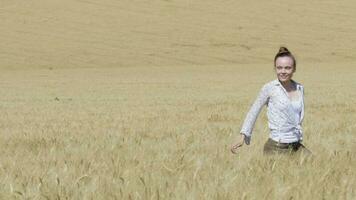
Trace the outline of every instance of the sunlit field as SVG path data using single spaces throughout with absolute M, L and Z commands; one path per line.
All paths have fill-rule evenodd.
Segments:
M 280 1 L 220 0 L 50 0 L 0 0 L 0 199 L 165 199 L 247 199 L 288 199 L 298 200 L 331 199 L 356 200 L 356 2 L 351 0 Z M 273 57 L 281 45 L 286 45 L 297 58 L 297 70 L 294 79 L 305 86 L 304 145 L 313 152 L 313 157 L 295 156 L 263 156 L 262 148 L 269 135 L 265 108 L 261 113 L 254 130 L 251 145 L 242 147 L 236 155 L 230 152 L 230 147 L 239 132 L 245 116 L 263 84 L 276 78 L 273 69 Z
M 2 88 L 0 92 L 1 107 L 0 164 L 0 189 L 1 199 L 15 198 L 44 199 L 320 199 L 354 199 L 356 184 L 356 138 L 355 134 L 356 106 L 356 91 L 350 89 L 355 82 L 356 73 L 350 63 L 338 66 L 331 64 L 306 64 L 299 66 L 295 79 L 305 85 L 306 116 L 304 125 L 305 135 L 305 144 L 314 154 L 313 158 L 283 156 L 265 157 L 262 153 L 262 147 L 268 136 L 265 108 L 256 125 L 251 145 L 243 147 L 237 155 L 230 154 L 230 145 L 238 132 L 245 114 L 263 83 L 275 78 L 270 64 L 263 65 L 171 68 L 163 67 L 149 68 L 98 69 L 34 70 L 3 70 L 0 76 Z

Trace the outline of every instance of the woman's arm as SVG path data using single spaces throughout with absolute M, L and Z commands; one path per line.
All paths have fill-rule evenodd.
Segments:
M 246 144 L 249 144 L 252 133 L 254 126 L 259 114 L 261 111 L 263 107 L 268 101 L 269 97 L 268 92 L 268 85 L 266 84 L 261 89 L 257 98 L 254 102 L 247 115 L 244 121 L 242 128 L 240 132 L 241 134 L 245 135 L 245 140 Z
M 304 117 L 305 110 L 304 112 L 305 108 L 304 97 L 304 87 L 302 86 L 300 86 L 301 90 L 302 100 L 302 108 L 300 122 L 300 126 L 302 124 Z
M 305 110 L 304 97 L 304 87 L 302 86 L 300 86 L 302 98 L 302 108 L 300 116 L 300 120 L 298 126 L 298 128 L 300 132 L 300 141 L 303 141 L 303 136 L 302 125 L 304 117 Z
M 264 85 L 260 91 L 258 96 L 257 98 L 250 109 L 244 121 L 240 134 L 235 141 L 231 147 L 231 152 L 233 153 L 237 153 L 237 149 L 243 145 L 243 143 L 249 144 L 253 128 L 259 114 L 263 107 L 268 101 L 269 96 L 268 93 L 268 86 Z

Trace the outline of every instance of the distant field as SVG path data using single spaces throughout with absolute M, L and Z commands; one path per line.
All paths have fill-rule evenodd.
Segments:
M 134 0 L 36 0 L 0 0 L 0 199 L 309 199 L 356 199 L 356 124 L 356 53 L 356 3 L 352 1 L 295 1 L 287 3 L 275 0 L 265 2 L 241 0 L 237 1 L 223 0 L 218 1 Z M 275 78 L 272 60 L 280 45 L 286 45 L 297 56 L 298 64 L 295 79 L 305 86 L 306 113 L 304 124 L 304 144 L 315 154 L 313 158 L 295 157 L 263 157 L 261 148 L 268 137 L 267 121 L 264 109 L 257 121 L 250 146 L 244 146 L 237 155 L 230 154 L 230 146 L 239 131 L 246 114 L 262 85 Z
M 286 2 L 281 0 L 259 1 L 241 0 L 237 1 L 227 0 L 127 0 L 26 0 L 0 0 L 0 19 L 1 33 L 0 54 L 1 68 L 47 68 L 100 67 L 158 66 L 203 65 L 261 63 L 269 62 L 280 45 L 288 45 L 302 62 L 343 62 L 355 61 L 356 37 L 356 3 L 352 0 L 323 0 Z

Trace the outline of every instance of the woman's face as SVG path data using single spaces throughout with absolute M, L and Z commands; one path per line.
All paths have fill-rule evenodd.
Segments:
M 285 57 L 278 57 L 275 64 L 275 68 L 276 74 L 280 82 L 289 82 L 292 78 L 293 74 L 295 71 L 293 60 L 292 58 L 288 56 L 283 56 Z

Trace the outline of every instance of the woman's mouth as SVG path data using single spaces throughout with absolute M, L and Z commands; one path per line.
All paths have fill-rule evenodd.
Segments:
M 284 81 L 289 79 L 289 76 L 279 76 L 279 79 Z

